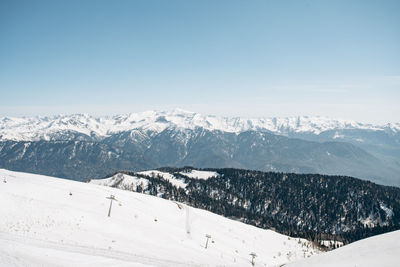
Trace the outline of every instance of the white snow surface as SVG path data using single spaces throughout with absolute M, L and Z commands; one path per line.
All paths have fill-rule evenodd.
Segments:
M 116 187 L 122 189 L 131 190 L 135 189 L 139 186 L 146 187 L 148 184 L 148 180 L 146 179 L 121 173 L 117 173 L 111 177 L 102 179 L 92 179 L 91 178 L 90 183 L 98 185 L 100 185 L 112 187 Z
M 314 256 L 310 258 L 288 264 L 287 267 L 330 267 L 375 267 L 379 266 L 386 267 L 398 267 L 400 262 L 399 260 L 400 250 L 400 230 L 372 237 L 355 242 L 332 251 Z
M 318 134 L 326 130 L 339 129 L 360 129 L 400 131 L 400 123 L 389 123 L 385 125 L 375 125 L 362 123 L 340 119 L 332 119 L 324 117 L 309 117 L 305 116 L 282 118 L 251 118 L 229 117 L 221 117 L 210 115 L 204 115 L 179 109 L 169 111 L 150 111 L 112 116 L 100 117 L 96 117 L 85 114 L 61 115 L 49 117 L 24 117 L 20 118 L 12 117 L 6 117 L 0 118 L 0 140 L 30 141 L 43 140 L 56 140 L 62 138 L 66 138 L 68 132 L 73 132 L 97 138 L 104 138 L 118 132 L 138 130 L 145 132 L 149 131 L 154 132 L 160 132 L 167 128 L 194 129 L 201 127 L 208 130 L 217 130 L 238 133 L 249 130 L 265 130 L 284 135 L 291 132 L 313 133 Z
M 8 171 L 0 168 L 0 267 L 27 266 L 246 266 L 251 266 L 249 253 L 253 252 L 257 253 L 256 266 L 276 266 L 318 253 L 307 240 L 290 238 L 270 230 L 264 230 L 222 217 L 218 215 L 182 204 L 151 196 L 99 185 L 60 179 L 52 177 Z M 110 201 L 107 197 L 113 194 L 117 200 L 113 202 L 111 217 L 107 217 Z M 212 235 L 205 250 L 206 234 Z M 138 178 L 126 177 L 135 183 Z M 119 179 L 117 176 L 109 179 Z
M 190 178 L 193 178 L 206 180 L 212 177 L 217 177 L 220 175 L 216 172 L 212 171 L 204 171 L 196 170 L 192 170 L 189 172 L 180 172 L 180 174 L 184 175 Z
M 123 189 L 136 191 L 138 186 L 147 187 L 148 183 L 147 179 L 135 176 L 131 176 L 123 173 L 118 173 L 109 178 L 91 179 L 89 183 L 100 185 L 119 188 Z M 159 176 L 168 181 L 173 185 L 177 187 L 183 188 L 187 185 L 182 178 L 177 177 L 169 173 L 156 170 L 149 170 L 145 171 L 137 172 L 137 174 L 145 175 L 151 177 L 155 177 Z M 190 178 L 198 179 L 202 179 L 206 180 L 212 177 L 217 177 L 220 175 L 216 172 L 212 171 L 190 170 L 190 172 L 180 172 L 180 174 L 184 175 Z
M 171 183 L 173 185 L 178 187 L 185 188 L 186 186 L 186 182 L 185 184 L 183 180 L 178 179 L 173 175 L 167 172 L 163 172 L 156 170 L 150 170 L 146 171 L 138 172 L 138 174 L 141 174 L 149 176 L 160 176 Z

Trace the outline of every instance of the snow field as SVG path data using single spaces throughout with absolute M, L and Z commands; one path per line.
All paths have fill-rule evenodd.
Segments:
M 179 266 L 251 266 L 249 253 L 254 252 L 258 255 L 255 260 L 257 266 L 278 266 L 287 262 L 304 258 L 319 252 L 308 241 L 291 238 L 269 230 L 264 230 L 222 217 L 209 212 L 159 198 L 103 186 L 72 181 L 37 175 L 0 170 L 0 177 L 7 182 L 0 182 L 0 213 L 2 217 L 0 221 L 0 266 Z M 111 217 L 107 217 L 110 201 L 107 197 L 113 194 L 117 200 L 113 202 Z M 204 248 L 207 234 L 212 235 L 207 249 Z
M 181 172 L 180 174 L 184 175 L 190 178 L 203 179 L 205 180 L 210 178 L 213 177 L 217 177 L 220 175 L 216 172 L 212 171 L 206 171 L 192 170 L 189 172 Z
M 291 267 L 317 267 L 321 266 L 328 267 L 334 267 L 338 266 L 345 267 L 375 267 L 379 266 L 386 267 L 396 267 L 400 266 L 400 230 L 364 239 L 350 244 L 329 252 L 320 254 L 310 258 L 296 262 L 291 263 L 284 266 Z

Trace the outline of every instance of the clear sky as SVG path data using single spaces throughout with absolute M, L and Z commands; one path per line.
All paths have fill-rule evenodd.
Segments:
M 300 1 L 226 1 L 166 0 L 116 1 L 0 0 L 0 116 L 47 115 L 58 113 L 87 113 L 98 115 L 143 111 L 148 109 L 165 110 L 177 107 L 206 114 L 255 117 L 272 116 L 318 115 L 378 123 L 400 122 L 400 1 L 350 1 Z

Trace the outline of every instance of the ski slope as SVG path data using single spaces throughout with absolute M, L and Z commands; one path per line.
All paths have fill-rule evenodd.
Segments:
M 375 267 L 379 266 L 386 267 L 396 267 L 400 266 L 400 230 L 364 239 L 350 244 L 335 250 L 325 253 L 297 262 L 286 265 L 288 267 L 317 267 L 321 266 L 326 267 L 334 267 L 338 266 L 345 267 Z
M 256 252 L 255 266 L 277 266 L 319 253 L 308 241 L 288 237 L 269 230 L 264 230 L 222 217 L 209 212 L 159 198 L 95 184 L 83 183 L 51 177 L 9 171 L 0 169 L 0 266 L 164 266 L 251 266 L 249 253 Z M 109 195 L 114 195 L 117 200 L 113 202 L 111 217 L 107 216 L 110 203 Z M 206 250 L 205 246 L 207 234 L 211 236 Z

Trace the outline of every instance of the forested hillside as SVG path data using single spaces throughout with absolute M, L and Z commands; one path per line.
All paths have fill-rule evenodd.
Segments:
M 349 242 L 391 230 L 400 229 L 400 188 L 383 186 L 351 177 L 341 176 L 332 176 L 313 174 L 301 174 L 268 172 L 234 169 L 206 169 L 218 173 L 213 177 L 206 179 L 190 178 L 191 168 L 162 168 L 155 172 L 132 173 L 128 172 L 116 174 L 103 183 L 107 185 L 158 196 L 168 199 L 180 201 L 201 208 L 263 228 L 271 228 L 288 235 L 305 237 L 312 240 L 334 239 Z M 103 180 L 92 180 L 97 183 Z

